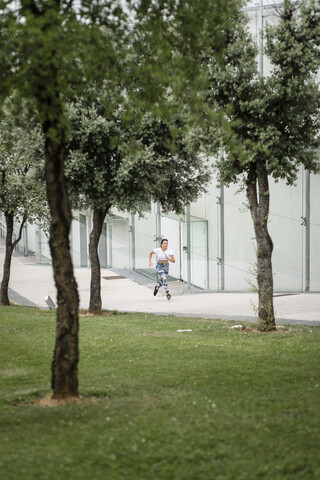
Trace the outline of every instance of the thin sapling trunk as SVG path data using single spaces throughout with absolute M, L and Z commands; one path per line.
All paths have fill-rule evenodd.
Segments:
M 22 237 L 22 231 L 24 226 L 27 219 L 26 215 L 24 216 L 20 225 L 19 232 L 17 239 L 13 242 L 14 222 L 14 215 L 11 213 L 5 213 L 6 227 L 5 257 L 4 261 L 3 270 L 3 276 L 1 284 L 0 295 L 0 305 L 5 306 L 9 306 L 10 304 L 8 291 L 9 287 L 10 276 L 11 270 L 11 265 L 12 255 L 15 247 L 20 241 Z

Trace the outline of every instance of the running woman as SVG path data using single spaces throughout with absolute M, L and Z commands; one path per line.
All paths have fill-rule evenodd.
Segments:
M 170 300 L 171 296 L 169 292 L 167 281 L 167 277 L 169 270 L 169 262 L 175 263 L 175 259 L 174 254 L 172 250 L 168 248 L 168 239 L 161 239 L 161 248 L 156 248 L 149 253 L 149 265 L 151 268 L 152 264 L 151 258 L 154 253 L 157 258 L 157 262 L 156 269 L 160 276 L 159 284 L 155 286 L 153 294 L 156 296 L 161 286 L 164 286 L 165 291 L 167 299 Z

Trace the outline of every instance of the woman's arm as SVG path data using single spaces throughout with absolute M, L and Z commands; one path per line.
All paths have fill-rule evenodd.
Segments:
M 169 256 L 165 254 L 166 257 L 170 262 L 175 263 L 175 259 L 174 255 Z

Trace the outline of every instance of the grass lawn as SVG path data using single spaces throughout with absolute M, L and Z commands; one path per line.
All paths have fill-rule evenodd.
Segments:
M 80 394 L 86 397 L 97 397 L 98 402 L 54 407 L 27 404 L 32 400 L 46 396 L 50 391 L 50 366 L 55 338 L 55 313 L 13 306 L 0 309 L 0 471 L 4 480 L 78 479 L 89 480 L 213 480 L 292 479 L 315 480 L 320 478 L 320 327 L 290 326 L 288 331 L 270 334 L 229 330 L 235 322 L 139 314 L 114 314 L 99 317 L 87 316 L 80 317 L 80 352 L 79 375 Z M 192 332 L 176 332 L 180 329 L 192 329 Z

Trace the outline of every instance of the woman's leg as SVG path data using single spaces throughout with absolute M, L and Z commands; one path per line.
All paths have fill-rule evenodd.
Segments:
M 169 265 L 167 264 L 163 264 L 165 265 L 157 265 L 156 268 L 157 272 L 159 273 L 160 277 L 158 285 L 159 289 L 163 284 L 166 294 L 170 293 L 169 292 L 167 281 L 167 276 L 169 269 Z

